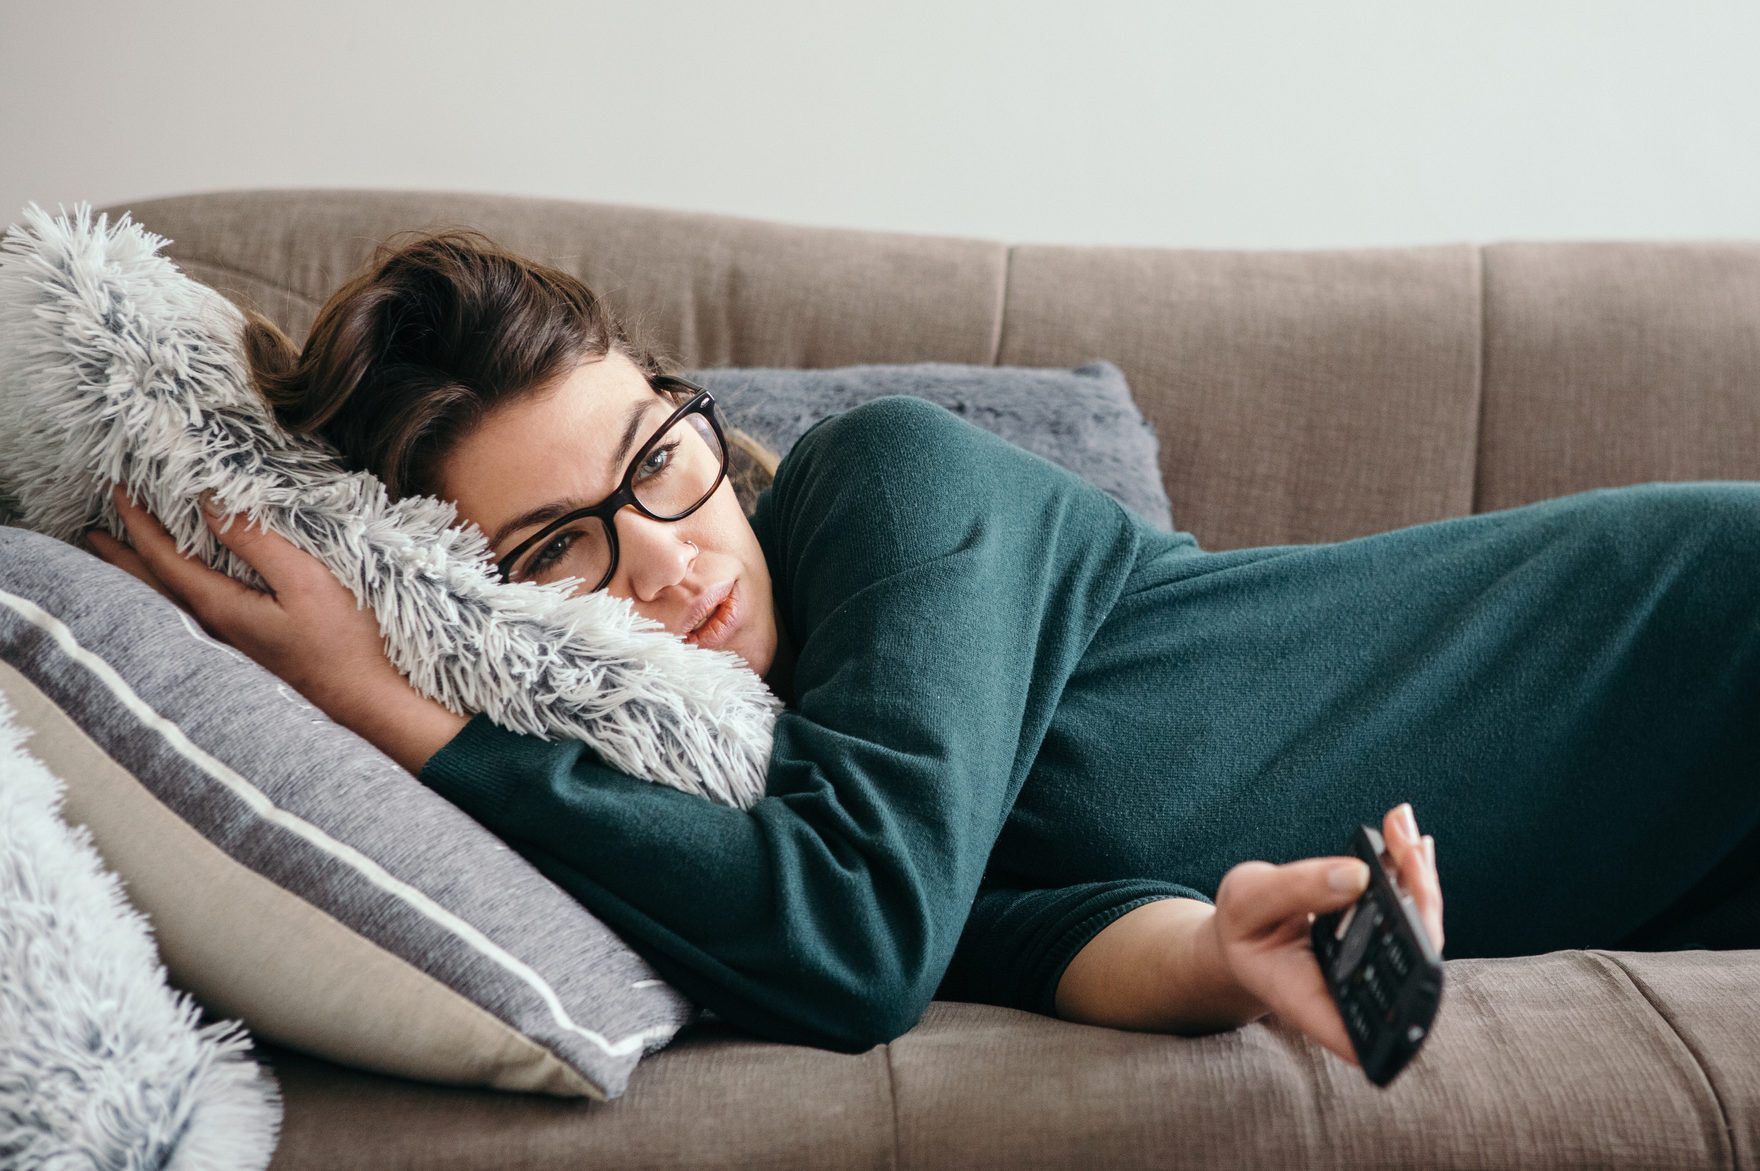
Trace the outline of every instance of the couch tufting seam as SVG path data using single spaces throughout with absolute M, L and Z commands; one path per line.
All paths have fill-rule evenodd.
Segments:
M 893 1060 L 893 1046 L 888 1043 L 883 1045 L 888 1080 L 889 1102 L 892 1119 L 892 1143 L 889 1165 L 893 1171 L 898 1171 L 900 1160 L 900 1124 L 895 1070 Z
M 1004 263 L 1002 268 L 998 302 L 996 311 L 992 350 L 989 365 L 996 366 L 999 362 L 1009 304 L 1013 265 L 1017 246 L 1013 244 L 1004 245 Z
M 1474 515 L 1480 511 L 1487 389 L 1488 384 L 1487 369 L 1489 354 L 1488 323 L 1488 297 L 1487 254 L 1485 245 L 1480 244 L 1476 246 L 1479 312 L 1476 410 L 1474 448 L 1472 458 L 1469 509 Z
M 1728 1111 L 1711 1075 L 1710 1066 L 1697 1048 L 1690 1042 L 1664 1010 L 1660 1001 L 1642 981 L 1623 963 L 1611 953 L 1602 949 L 1585 949 L 1587 953 L 1598 957 L 1619 971 L 1638 994 L 1665 1025 L 1692 1059 L 1718 1112 L 1725 1148 L 1725 1167 L 1736 1168 L 1735 1138 Z

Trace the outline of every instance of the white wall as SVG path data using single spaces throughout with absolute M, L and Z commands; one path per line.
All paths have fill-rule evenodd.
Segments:
M 0 225 L 14 220 L 26 201 L 104 204 L 188 191 L 277 186 L 399 187 L 520 193 L 713 211 L 784 221 L 1040 242 L 1308 248 L 1507 239 L 1760 238 L 1760 5 L 1741 3 L 1374 2 L 921 0 L 857 6 L 812 0 L 743 4 L 726 0 L 289 2 L 0 0 Z

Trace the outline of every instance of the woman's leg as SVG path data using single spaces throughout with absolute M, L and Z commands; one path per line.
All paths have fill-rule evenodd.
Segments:
M 1230 865 L 1249 857 L 1280 861 L 1342 850 L 1348 829 L 1410 799 L 1422 830 L 1436 835 L 1449 956 L 1532 954 L 1561 948 L 1617 946 L 1708 881 L 1753 903 L 1738 881 L 1760 833 L 1760 481 L 1643 484 L 1600 490 L 1333 543 L 1200 553 L 1168 548 L 1114 613 L 1121 626 L 1071 683 L 1070 716 L 1060 719 L 993 857 L 1003 869 L 1056 851 L 1064 879 L 1150 874 L 1212 891 Z M 1760 910 L 1724 920 L 1718 946 L 1760 946 Z M 1128 727 L 1101 717 L 1130 703 Z
M 1689 945 L 1760 947 L 1760 712 L 1760 482 L 1650 483 L 1583 493 L 1497 514 L 1513 533 L 1531 526 L 1544 539 L 1515 544 L 1494 576 L 1468 579 L 1477 592 L 1448 609 L 1430 647 L 1411 649 L 1434 662 L 1441 687 L 1416 689 L 1410 731 L 1387 742 L 1377 772 L 1403 758 L 1422 823 L 1471 867 L 1441 865 L 1452 954 L 1512 954 L 1578 946 L 1675 947 Z M 1395 577 L 1413 591 L 1426 589 L 1430 562 L 1448 591 L 1453 538 L 1426 547 L 1426 526 L 1416 528 L 1411 565 Z M 1450 781 L 1446 797 L 1417 775 L 1428 768 Z
M 1760 947 L 1760 829 L 1744 838 L 1718 862 L 1706 876 L 1656 918 L 1610 946 L 1623 950 L 1656 951 L 1694 949 L 1732 949 Z
M 1735 705 L 1733 720 L 1745 722 L 1736 742 L 1752 745 L 1760 728 L 1760 682 L 1740 664 L 1750 663 L 1760 626 L 1760 524 L 1753 512 L 1760 485 L 1749 481 L 1639 487 L 1665 489 L 1659 506 L 1684 512 L 1678 521 L 1688 572 L 1704 573 L 1709 602 L 1698 609 L 1688 597 L 1681 616 L 1689 631 L 1680 649 L 1690 668 L 1693 645 L 1708 639 L 1713 643 L 1703 665 L 1713 694 L 1727 694 Z M 1740 793 L 1760 791 L 1760 756 L 1739 748 L 1729 760 L 1728 782 L 1737 795 L 1724 801 L 1712 794 L 1712 810 L 1727 810 L 1728 827 L 1715 837 L 1718 841 L 1745 823 L 1751 826 L 1734 845 L 1712 860 L 1702 876 L 1658 914 L 1609 946 L 1637 950 L 1760 947 L 1760 820 L 1753 819 Z M 1722 656 L 1715 644 L 1723 617 L 1730 621 L 1730 645 Z M 1718 666 L 1733 670 L 1737 683 L 1727 690 L 1718 686 Z M 1694 835 L 1687 833 L 1683 860 L 1690 859 Z M 1657 503 L 1639 502 L 1637 508 L 1657 508 Z

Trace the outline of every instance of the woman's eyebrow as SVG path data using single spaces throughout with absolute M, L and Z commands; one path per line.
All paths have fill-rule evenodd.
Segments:
M 525 512 L 502 525 L 490 541 L 491 548 L 498 548 L 508 536 L 522 529 L 543 524 L 577 508 L 586 507 L 587 502 L 573 498 L 565 498 L 550 502 Z
M 637 430 L 654 405 L 664 405 L 665 400 L 652 396 L 637 401 L 627 414 L 625 426 L 611 462 L 614 468 L 621 468 L 636 437 Z
M 577 509 L 587 507 L 589 502 L 576 498 L 564 498 L 543 504 L 518 515 L 500 526 L 490 541 L 491 548 L 498 548 L 507 537 L 524 528 L 541 525 Z M 620 469 L 636 437 L 638 428 L 655 405 L 666 405 L 663 399 L 652 397 L 636 401 L 627 413 L 624 429 L 611 462 L 612 467 Z

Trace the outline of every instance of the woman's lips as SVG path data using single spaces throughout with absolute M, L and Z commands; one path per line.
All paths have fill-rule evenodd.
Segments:
M 699 627 L 685 638 L 688 643 L 707 649 L 715 649 L 727 641 L 737 626 L 740 616 L 740 589 L 737 581 L 719 607 L 711 613 Z

